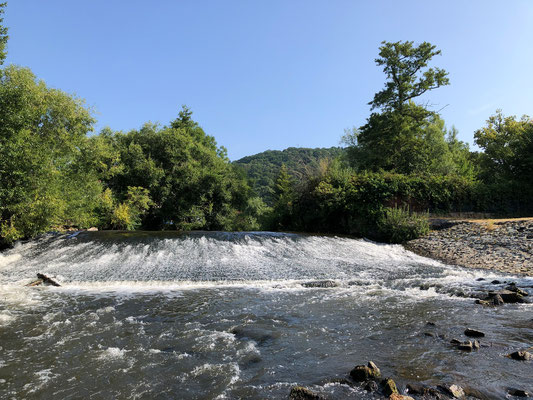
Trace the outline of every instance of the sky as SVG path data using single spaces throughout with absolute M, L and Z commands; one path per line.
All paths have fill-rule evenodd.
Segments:
M 450 85 L 430 92 L 423 100 L 439 111 L 449 127 L 453 125 L 459 130 L 459 138 L 473 145 L 473 135 L 498 108 L 508 115 L 533 114 L 533 0 L 464 0 L 460 1 L 402 0 L 348 1 L 340 0 L 238 0 L 112 0 L 73 1 L 69 0 L 8 0 L 4 23 L 9 29 L 8 56 L 6 62 L 28 67 L 49 85 L 85 99 L 97 119 L 96 132 L 105 127 L 125 131 L 139 128 L 147 121 L 167 124 L 177 117 L 181 105 L 186 104 L 194 111 L 193 118 L 227 150 L 231 160 L 267 150 L 279 150 L 289 147 L 323 147 L 338 146 L 345 129 L 363 125 L 370 112 L 368 103 L 384 85 L 385 75 L 375 63 L 381 41 L 429 41 L 442 51 L 430 64 L 449 71 Z

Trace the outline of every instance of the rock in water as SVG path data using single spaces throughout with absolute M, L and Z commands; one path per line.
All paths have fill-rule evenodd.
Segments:
M 505 303 L 524 303 L 525 301 L 522 295 L 519 293 L 508 290 L 500 290 L 502 291 L 494 292 L 490 292 L 488 296 L 492 298 L 498 294 Z
M 308 288 L 328 288 L 337 287 L 338 283 L 332 280 L 324 280 L 322 281 L 313 281 L 302 283 L 302 286 Z
M 388 379 L 384 381 L 383 386 L 383 393 L 387 396 L 389 396 L 393 394 L 397 394 L 399 393 L 397 389 L 397 387 L 395 383 L 392 379 Z
M 380 371 L 376 364 L 370 361 L 367 366 L 361 365 L 354 367 L 350 373 L 350 376 L 356 381 L 363 382 L 363 381 L 380 379 L 381 375 Z
M 508 392 L 511 396 L 522 397 L 530 397 L 530 393 L 527 392 L 527 391 L 519 389 L 514 389 L 512 388 L 508 390 Z
M 289 400 L 324 400 L 325 398 L 321 395 L 317 394 L 306 388 L 301 386 L 296 386 L 291 389 L 289 396 Z
M 515 360 L 526 361 L 533 360 L 533 355 L 530 353 L 526 351 L 518 351 L 508 355 L 508 357 L 509 357 Z
M 37 278 L 42 280 L 44 285 L 49 285 L 58 287 L 61 285 L 54 280 L 43 274 L 39 273 L 37 273 Z
M 461 399 L 465 398 L 466 395 L 463 389 L 459 386 L 455 384 L 451 384 L 453 385 L 439 385 L 438 388 L 442 390 L 447 394 L 453 396 L 454 398 Z
M 47 285 L 55 286 L 59 287 L 60 285 L 54 280 L 43 274 L 39 273 L 37 273 L 37 277 L 38 279 L 26 285 L 27 286 L 38 286 L 42 284 Z
M 465 335 L 469 337 L 483 337 L 486 335 L 482 332 L 474 329 L 467 328 L 464 332 Z
M 471 341 L 467 341 L 458 344 L 458 349 L 466 351 L 472 351 L 473 349 L 473 345 Z
M 414 400 L 413 398 L 409 396 L 403 395 L 396 393 L 394 393 L 390 395 L 389 400 Z
M 365 390 L 368 392 L 375 392 L 378 390 L 378 386 L 376 382 L 374 381 L 368 381 L 364 387 L 364 391 Z

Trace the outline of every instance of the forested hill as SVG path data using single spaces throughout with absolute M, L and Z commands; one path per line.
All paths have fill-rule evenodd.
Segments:
M 265 201 L 270 204 L 272 199 L 271 189 L 279 172 L 280 168 L 284 163 L 290 173 L 297 181 L 314 172 L 318 167 L 321 159 L 334 159 L 343 153 L 344 149 L 339 147 L 323 148 L 299 148 L 291 147 L 281 151 L 277 150 L 269 150 L 253 155 L 241 158 L 233 163 L 242 167 L 252 182 L 253 187 L 257 194 Z

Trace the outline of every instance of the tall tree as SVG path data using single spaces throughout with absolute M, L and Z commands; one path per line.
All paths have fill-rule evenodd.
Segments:
M 0 65 L 2 65 L 3 64 L 7 54 L 7 49 L 6 51 L 8 38 L 7 32 L 8 34 L 8 28 L 2 25 L 4 20 L 3 17 L 5 10 L 4 10 L 7 4 L 5 1 L 4 3 L 0 3 Z
M 377 65 L 382 66 L 386 76 L 385 88 L 377 93 L 369 104 L 372 110 L 379 108 L 381 112 L 372 112 L 364 126 L 347 133 L 343 140 L 351 147 L 348 152 L 351 164 L 358 169 L 395 171 L 402 173 L 439 173 L 444 170 L 450 172 L 454 169 L 443 164 L 450 159 L 449 148 L 445 140 L 446 130 L 443 122 L 436 113 L 428 109 L 423 105 L 415 103 L 415 99 L 433 89 L 449 84 L 447 72 L 439 68 L 428 68 L 429 61 L 436 55 L 440 55 L 440 50 L 436 50 L 435 46 L 426 42 L 414 47 L 413 42 L 383 42 L 378 57 L 375 61 Z
M 449 84 L 448 74 L 445 70 L 438 68 L 427 68 L 429 61 L 435 56 L 441 54 L 441 50 L 436 50 L 436 46 L 425 41 L 414 48 L 412 41 L 398 42 L 393 43 L 384 41 L 380 48 L 379 57 L 375 59 L 376 64 L 383 67 L 383 71 L 387 77 L 384 89 L 375 94 L 374 98 L 369 104 L 372 110 L 378 108 L 384 111 L 393 111 L 402 113 L 406 111 L 405 104 L 429 91 Z

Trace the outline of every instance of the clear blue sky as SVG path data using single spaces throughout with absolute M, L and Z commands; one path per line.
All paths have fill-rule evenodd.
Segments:
M 533 0 L 396 1 L 284 0 L 253 1 L 103 0 L 80 1 L 66 0 L 8 0 L 5 21 L 10 30 L 8 62 L 29 67 L 49 85 L 80 96 L 96 111 L 97 129 L 107 126 L 119 131 L 138 128 L 148 121 L 167 123 L 176 117 L 181 104 L 188 104 L 194 112 L 194 118 L 229 151 L 230 158 L 235 159 L 269 149 L 281 149 L 292 146 L 321 147 L 337 146 L 345 128 L 362 125 L 369 114 L 368 101 L 383 87 L 384 75 L 374 62 L 381 41 L 412 40 L 416 42 L 429 41 L 442 50 L 443 55 L 435 58 L 433 64 L 449 70 L 451 85 L 431 92 L 427 99 L 438 109 L 445 106 L 441 113 L 447 124 L 457 126 L 462 140 L 473 143 L 473 133 L 499 107 L 507 114 L 533 114 Z

